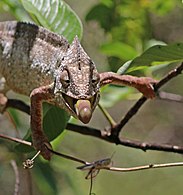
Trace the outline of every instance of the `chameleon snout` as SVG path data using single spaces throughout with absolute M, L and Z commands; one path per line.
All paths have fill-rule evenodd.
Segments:
M 91 103 L 89 100 L 77 100 L 77 103 L 76 101 L 75 107 L 76 113 L 80 121 L 81 120 L 84 124 L 85 122 L 85 124 L 89 122 L 92 116 L 92 112 Z

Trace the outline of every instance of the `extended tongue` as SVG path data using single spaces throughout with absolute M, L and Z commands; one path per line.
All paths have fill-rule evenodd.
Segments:
M 76 113 L 78 117 L 82 122 L 86 124 L 87 123 L 90 121 L 92 114 L 91 104 L 89 100 L 78 100 L 76 104 L 75 105 Z

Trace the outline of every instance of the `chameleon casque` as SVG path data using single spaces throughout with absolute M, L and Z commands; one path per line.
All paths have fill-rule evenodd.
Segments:
M 155 96 L 152 85 L 157 82 L 155 80 L 148 77 L 140 77 L 140 78 L 128 75 L 121 75 L 111 72 L 98 73 L 95 64 L 85 52 L 76 36 L 71 44 L 62 36 L 56 34 L 34 24 L 12 21 L 5 22 L 0 22 L 0 72 L 1 76 L 0 85 L 0 95 L 1 113 L 5 110 L 7 100 L 6 93 L 9 90 L 25 95 L 30 96 L 30 116 L 31 114 L 30 122 L 32 134 L 33 145 L 37 151 L 41 151 L 42 156 L 49 161 L 52 155 L 45 145 L 50 143 L 44 133 L 42 127 L 42 102 L 45 101 L 66 110 L 70 114 L 84 123 L 88 123 L 90 120 L 93 112 L 99 101 L 100 95 L 99 90 L 101 86 L 108 84 L 125 85 L 134 87 L 144 94 L 148 98 L 152 98 Z

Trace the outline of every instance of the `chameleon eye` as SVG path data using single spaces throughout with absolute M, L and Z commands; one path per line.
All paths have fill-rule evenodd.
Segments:
M 100 77 L 98 73 L 94 75 L 91 81 L 93 85 L 97 85 L 99 83 L 100 79 Z
M 68 70 L 64 70 L 61 74 L 60 77 L 60 81 L 63 87 L 66 88 L 70 85 L 70 82 L 69 75 L 67 71 Z

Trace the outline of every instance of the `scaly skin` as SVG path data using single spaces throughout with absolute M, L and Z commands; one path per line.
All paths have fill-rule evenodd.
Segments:
M 86 53 L 82 47 L 77 37 L 73 41 L 71 46 L 65 38 L 33 24 L 13 21 L 0 22 L 0 73 L 2 76 L 0 80 L 0 105 L 5 106 L 6 102 L 6 92 L 10 89 L 18 93 L 29 96 L 31 100 L 31 125 L 33 144 L 36 150 L 40 150 L 42 155 L 45 159 L 50 160 L 51 154 L 44 145 L 49 143 L 43 132 L 42 125 L 42 102 L 45 101 L 56 105 L 65 110 L 70 114 L 80 120 L 84 123 L 88 123 L 91 117 L 93 112 L 99 101 L 99 87 L 111 83 L 119 85 L 128 85 L 136 88 L 144 94 L 147 98 L 151 98 L 155 96 L 152 85 L 152 84 L 157 82 L 150 78 L 141 78 L 125 75 L 118 75 L 115 73 L 108 72 L 99 74 L 94 63 Z

